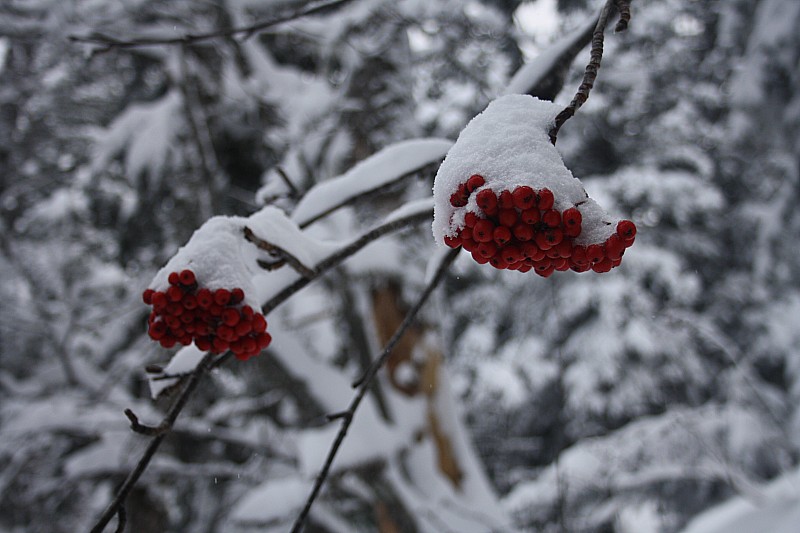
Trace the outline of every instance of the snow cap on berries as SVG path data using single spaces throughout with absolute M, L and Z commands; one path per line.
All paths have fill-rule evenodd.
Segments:
M 559 153 L 550 141 L 548 133 L 562 107 L 527 95 L 508 95 L 495 100 L 480 114 L 474 118 L 461 133 L 440 167 L 434 182 L 434 208 L 433 235 L 437 242 L 444 243 L 445 237 L 452 239 L 465 224 L 466 213 L 483 213 L 478 204 L 478 192 L 491 189 L 499 199 L 502 191 L 513 191 L 523 185 L 536 190 L 547 189 L 553 193 L 554 201 L 553 209 L 561 212 L 576 206 L 582 213 L 584 232 L 574 241 L 579 244 L 603 242 L 614 233 L 618 220 L 611 217 L 588 196 L 580 181 L 567 169 Z M 459 194 L 459 188 L 474 175 L 481 175 L 485 180 L 485 184 L 475 189 L 476 193 L 454 204 L 450 198 Z

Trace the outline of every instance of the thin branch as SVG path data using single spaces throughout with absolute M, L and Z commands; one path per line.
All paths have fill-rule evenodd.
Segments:
M 134 432 L 149 436 L 156 436 L 166 432 L 169 428 L 163 421 L 157 426 L 149 426 L 140 423 L 138 418 L 131 409 L 125 409 L 124 413 L 131 423 L 131 428 Z
M 430 295 L 439 284 L 458 253 L 461 249 L 450 250 L 440 264 L 434 276 L 420 295 L 418 299 L 392 337 L 361 379 L 357 383 L 358 390 L 346 411 L 328 416 L 336 419 L 341 418 L 342 422 L 338 433 L 330 448 L 324 464 L 316 479 L 313 487 L 303 508 L 294 522 L 291 532 L 296 533 L 300 532 L 313 504 L 326 481 L 336 455 L 342 444 L 349 428 L 354 418 L 355 413 L 370 387 L 379 370 L 383 366 L 396 345 L 413 322 Z
M 332 1 L 314 3 L 296 11 L 257 22 L 247 26 L 221 29 L 204 33 L 192 34 L 188 33 L 177 37 L 142 37 L 125 40 L 120 39 L 97 32 L 86 35 L 69 35 L 69 40 L 73 42 L 101 45 L 101 48 L 96 52 L 105 52 L 114 49 L 126 49 L 170 45 L 187 45 L 222 38 L 229 38 L 239 36 L 249 37 L 262 32 L 273 26 L 336 8 L 350 2 L 352 0 L 330 0 Z
M 262 314 L 267 314 L 295 293 L 332 268 L 338 265 L 368 244 L 388 233 L 411 226 L 416 223 L 428 220 L 433 216 L 431 211 L 417 213 L 386 223 L 371 230 L 360 237 L 347 246 L 336 252 L 314 267 L 314 276 L 301 278 L 285 288 L 262 306 Z
M 255 235 L 249 227 L 245 226 L 243 232 L 246 240 L 254 244 L 259 248 L 273 255 L 278 257 L 278 262 L 282 261 L 289 265 L 299 274 L 305 278 L 312 278 L 316 276 L 315 270 L 305 265 L 295 256 L 286 250 Z
M 559 130 L 568 119 L 575 115 L 578 109 L 586 102 L 593 87 L 602 61 L 605 29 L 613 9 L 617 7 L 620 12 L 620 20 L 617 26 L 617 32 L 626 29 L 630 17 L 629 0 L 607 0 L 600 14 L 592 36 L 590 60 L 585 69 L 583 80 L 570 104 L 556 116 L 554 125 L 549 133 L 550 141 L 555 145 Z
M 290 192 L 290 198 L 297 198 L 300 196 L 300 192 L 291 180 L 286 172 L 281 165 L 273 167 L 278 175 L 287 186 Z
M 182 410 L 201 379 L 212 367 L 213 354 L 208 353 L 189 377 L 183 390 L 164 418 L 161 424 L 167 428 L 153 438 L 147 447 L 144 453 L 134 468 L 128 475 L 114 497 L 92 529 L 90 533 L 101 533 L 113 517 L 120 512 L 130 492 L 147 467 Z M 123 511 L 121 516 L 125 516 Z
M 127 515 L 126 510 L 124 504 L 119 507 L 117 511 L 118 523 L 116 528 L 115 533 L 123 533 L 127 522 Z

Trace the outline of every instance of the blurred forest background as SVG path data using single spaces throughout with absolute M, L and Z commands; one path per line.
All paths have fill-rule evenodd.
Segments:
M 794 0 L 634 0 L 629 31 L 607 35 L 603 65 L 591 99 L 561 131 L 558 144 L 567 165 L 610 213 L 635 220 L 640 234 L 621 267 L 606 275 L 562 273 L 547 279 L 484 268 L 462 256 L 382 374 L 311 517 L 307 531 L 454 532 L 730 532 L 692 519 L 716 505 L 719 525 L 752 502 L 776 520 L 800 509 L 800 255 L 796 244 L 800 228 L 800 92 L 800 4 Z M 217 38 L 189 45 L 112 48 L 70 41 L 70 36 L 98 33 L 120 39 L 210 32 L 296 12 L 310 3 L 296 0 L 11 0 L 0 8 L 0 532 L 58 532 L 88 531 L 142 451 L 146 438 L 131 432 L 121 411 L 129 406 L 145 421 L 158 421 L 169 399 L 151 400 L 144 366 L 168 361 L 169 354 L 145 337 L 147 310 L 139 296 L 154 274 L 206 219 L 214 215 L 249 214 L 269 202 L 290 211 L 304 191 L 396 141 L 422 137 L 455 138 L 468 120 L 504 91 L 518 68 L 597 15 L 600 3 L 581 0 L 350 0 L 253 35 Z M 296 296 L 268 317 L 275 342 L 263 355 L 246 363 L 228 363 L 204 381 L 127 502 L 128 532 L 288 531 L 337 427 L 323 416 L 343 409 L 352 393 L 349 385 L 392 332 L 422 285 L 427 262 L 435 247 L 427 223 L 382 240 Z M 435 164 L 310 226 L 318 236 L 356 235 L 403 202 L 430 195 Z M 571 99 L 589 55 L 585 48 L 570 67 L 558 103 Z M 749 531 L 779 531 L 778 522 L 756 526 Z

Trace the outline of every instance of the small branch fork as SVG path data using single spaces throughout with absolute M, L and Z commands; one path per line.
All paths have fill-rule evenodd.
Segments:
M 329 10 L 335 9 L 350 2 L 352 0 L 331 0 L 322 2 L 313 2 L 296 11 L 257 22 L 247 26 L 222 29 L 198 34 L 186 34 L 176 37 L 143 37 L 126 40 L 118 39 L 98 32 L 94 32 L 87 35 L 69 35 L 69 40 L 73 42 L 99 45 L 101 47 L 95 51 L 101 53 L 116 49 L 127 49 L 169 45 L 187 45 L 221 38 L 241 36 L 247 38 L 262 32 L 273 26 Z
M 382 351 L 367 370 L 363 376 L 354 383 L 353 387 L 359 389 L 346 410 L 328 415 L 330 421 L 341 419 L 342 422 L 338 433 L 330 448 L 324 464 L 316 479 L 312 489 L 303 508 L 294 523 L 290 533 L 300 533 L 313 504 L 320 492 L 328 476 L 336 455 L 342 444 L 356 412 L 361 402 L 370 388 L 379 370 L 385 363 L 394 348 L 406 331 L 413 323 L 417 315 L 433 291 L 439 284 L 460 250 L 456 249 L 450 251 L 441 262 L 434 276 L 428 284 Z
M 313 278 L 317 275 L 315 269 L 310 268 L 305 265 L 294 255 L 280 247 L 255 235 L 249 227 L 245 226 L 243 229 L 245 239 L 271 255 L 277 257 L 277 261 L 272 263 L 260 262 L 259 265 L 268 270 L 273 270 L 287 264 L 293 268 L 296 272 L 305 278 Z
M 563 124 L 574 115 L 581 106 L 586 102 L 593 87 L 601 64 L 603 53 L 605 29 L 613 9 L 616 8 L 619 13 L 620 18 L 615 28 L 617 32 L 626 30 L 630 19 L 630 0 L 607 0 L 600 14 L 592 36 L 591 45 L 590 60 L 585 69 L 583 80 L 570 104 L 556 116 L 554 125 L 549 132 L 550 141 L 555 145 L 558 133 Z

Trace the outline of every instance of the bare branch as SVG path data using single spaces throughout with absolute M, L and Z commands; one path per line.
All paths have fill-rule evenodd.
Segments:
M 357 381 L 358 390 L 346 411 L 329 415 L 329 419 L 343 419 L 340 429 L 329 451 L 324 464 L 316 479 L 313 487 L 303 508 L 294 522 L 291 532 L 296 533 L 300 532 L 313 504 L 326 481 L 336 455 L 354 418 L 355 413 L 370 387 L 379 370 L 385 363 L 397 343 L 414 321 L 417 315 L 433 291 L 437 287 L 460 250 L 456 249 L 450 251 L 440 264 L 434 276 L 420 295 L 418 299 L 392 337 L 361 379 Z
M 101 533 L 115 514 L 120 516 L 120 522 L 125 514 L 123 510 L 120 515 L 120 510 L 123 506 L 130 492 L 147 467 L 182 410 L 201 379 L 212 367 L 213 354 L 208 353 L 189 377 L 183 390 L 169 410 L 160 425 L 165 426 L 165 430 L 155 436 L 150 442 L 141 458 L 122 484 L 114 498 L 107 507 L 92 529 L 90 533 Z
M 131 423 L 131 428 L 134 432 L 149 436 L 156 436 L 166 432 L 170 429 L 163 420 L 158 426 L 149 426 L 140 423 L 138 418 L 131 409 L 125 409 L 124 413 Z
M 330 256 L 314 267 L 314 277 L 306 277 L 299 279 L 287 287 L 268 301 L 262 307 L 262 314 L 267 314 L 295 293 L 332 268 L 338 265 L 368 244 L 388 233 L 411 226 L 416 223 L 429 220 L 433 214 L 430 210 L 409 215 L 384 224 L 369 231 L 345 247 Z
M 620 12 L 620 20 L 617 26 L 617 32 L 626 29 L 630 17 L 629 0 L 607 0 L 600 14 L 592 36 L 590 60 L 585 69 L 583 80 L 570 104 L 557 115 L 554 125 L 549 133 L 551 142 L 555 145 L 559 130 L 568 119 L 575 115 L 578 109 L 586 102 L 593 87 L 602 61 L 605 29 L 613 9 L 617 7 Z
M 312 3 L 296 11 L 260 21 L 248 26 L 222 29 L 198 34 L 186 34 L 176 37 L 143 37 L 124 40 L 115 38 L 98 32 L 94 32 L 87 35 L 69 35 L 69 41 L 75 42 L 99 45 L 97 52 L 101 53 L 116 49 L 127 49 L 157 46 L 194 44 L 220 38 L 242 36 L 246 38 L 264 31 L 271 27 L 307 16 L 335 9 L 351 1 L 352 0 L 331 0 L 329 1 Z

